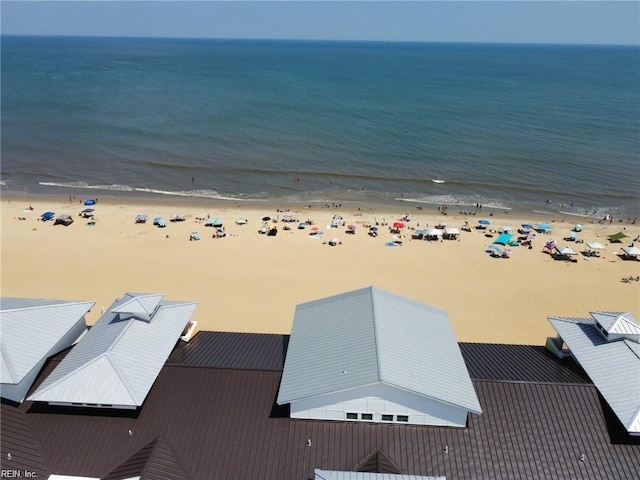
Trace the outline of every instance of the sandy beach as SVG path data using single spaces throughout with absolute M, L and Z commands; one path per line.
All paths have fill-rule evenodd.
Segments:
M 97 301 L 87 320 L 93 324 L 103 308 L 126 292 L 164 292 L 166 300 L 186 300 L 200 302 L 194 317 L 201 330 L 276 333 L 290 333 L 296 304 L 363 287 L 373 285 L 447 311 L 459 341 L 540 345 L 553 333 L 546 316 L 588 316 L 589 310 L 628 311 L 640 319 L 640 281 L 623 282 L 621 278 L 640 275 L 640 261 L 625 261 L 616 256 L 622 246 L 629 246 L 640 233 L 638 224 L 585 222 L 578 238 L 586 243 L 563 242 L 579 219 L 548 216 L 518 218 L 514 213 L 442 214 L 435 208 L 358 207 L 351 205 L 280 206 L 254 202 L 231 202 L 190 199 L 128 200 L 101 197 L 95 207 L 95 225 L 78 215 L 85 207 L 80 199 L 45 197 L 2 197 L 2 295 Z M 535 236 L 531 248 L 515 246 L 509 259 L 493 258 L 484 251 L 497 236 L 500 226 L 520 227 L 521 223 L 550 222 L 554 232 Z M 462 231 L 458 240 L 429 241 L 411 239 L 412 229 L 433 227 L 439 224 L 459 228 L 466 223 L 473 228 L 481 217 L 491 221 L 488 231 Z M 553 238 L 581 253 L 587 242 L 599 241 L 606 247 L 599 258 L 587 258 L 579 254 L 577 262 L 558 261 L 542 251 L 545 243 Z M 75 221 L 68 227 L 38 220 L 44 211 L 70 215 Z M 398 247 L 385 245 L 393 239 L 388 227 L 406 215 Z M 265 215 L 278 220 L 276 237 L 258 233 Z M 225 238 L 213 238 L 216 229 L 203 223 L 208 216 L 224 220 Z M 287 213 L 314 223 L 301 230 L 294 221 L 286 231 L 283 218 Z M 622 230 L 628 237 L 612 245 L 606 237 Z M 342 217 L 345 226 L 329 229 L 334 214 Z M 380 227 L 378 237 L 368 236 L 368 224 Z M 135 224 L 137 213 L 150 216 L 146 224 Z M 167 220 L 165 229 L 153 225 L 154 216 Z M 169 222 L 173 214 L 184 214 L 184 222 Z M 198 231 L 201 241 L 190 241 L 190 233 Z M 355 234 L 344 233 L 350 223 L 356 226 Z M 335 237 L 342 243 L 334 247 L 327 243 Z M 316 226 L 324 235 L 309 235 Z M 248 220 L 243 226 L 235 223 L 242 216 Z

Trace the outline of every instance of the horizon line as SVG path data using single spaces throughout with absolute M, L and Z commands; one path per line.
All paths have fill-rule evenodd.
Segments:
M 319 38 L 255 37 L 216 37 L 135 35 L 88 34 L 84 35 L 45 33 L 26 33 L 20 34 L 12 33 L 8 34 L 0 33 L 0 38 L 18 38 L 22 37 L 39 38 L 67 38 L 108 39 L 163 40 L 200 40 L 223 41 L 255 41 L 326 43 L 346 43 L 409 44 L 447 44 L 484 45 L 541 46 L 568 46 L 633 47 L 640 48 L 640 44 L 630 43 L 611 43 L 567 42 L 558 43 L 554 42 L 534 41 L 484 41 L 462 40 L 410 40 L 388 39 L 353 39 Z

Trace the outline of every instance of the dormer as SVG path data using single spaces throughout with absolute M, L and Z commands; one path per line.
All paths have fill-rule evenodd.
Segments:
M 640 324 L 630 312 L 589 312 L 595 321 L 595 326 L 600 333 L 608 342 L 622 339 L 626 339 L 640 344 Z
M 112 312 L 117 314 L 117 320 L 127 320 L 132 318 L 149 323 L 160 304 L 164 296 L 163 294 L 143 294 L 127 293 L 121 300 L 118 306 L 112 309 Z

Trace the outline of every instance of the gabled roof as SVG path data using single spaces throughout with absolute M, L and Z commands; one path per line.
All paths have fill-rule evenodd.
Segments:
M 118 306 L 113 308 L 112 311 L 119 314 L 121 319 L 125 319 L 130 316 L 133 316 L 139 319 L 146 320 L 148 321 L 151 317 L 163 298 L 163 294 L 139 294 L 127 293 L 121 300 Z
M 35 299 L 3 297 L 1 301 L 0 328 L 2 334 L 0 338 L 0 383 L 17 384 L 35 367 L 46 358 L 52 349 L 85 315 L 96 303 L 59 300 Z
M 315 480 L 445 480 L 447 477 L 439 476 L 435 477 L 433 476 L 411 475 L 400 474 L 380 473 L 351 472 L 347 471 L 331 471 L 316 469 L 314 470 Z
M 374 287 L 358 290 L 298 305 L 277 402 L 282 404 L 301 399 L 355 388 L 380 382 L 480 414 L 481 408 L 475 392 L 446 312 Z
M 188 480 L 189 476 L 185 472 L 174 452 L 165 438 L 162 435 L 157 438 L 139 450 L 121 464 L 106 475 L 101 477 L 101 480 L 121 480 L 134 478 L 147 479 L 161 478 L 164 480 Z
M 640 335 L 640 324 L 630 312 L 590 312 L 591 316 L 611 334 L 630 335 Z
M 640 344 L 626 339 L 607 341 L 597 329 L 595 319 L 579 318 L 549 317 L 550 322 L 569 349 L 576 360 L 589 376 L 616 415 L 630 434 L 640 435 Z
M 143 305 L 152 296 L 142 295 L 140 299 L 132 299 L 129 294 L 113 304 L 31 396 L 28 400 L 62 403 L 96 404 L 135 407 L 142 405 L 157 376 L 195 310 L 197 303 L 160 302 L 150 321 L 140 320 L 135 317 L 120 318 L 122 307 L 129 309 L 131 305 Z
M 401 469 L 385 454 L 386 453 L 377 446 L 371 453 L 358 464 L 354 470 L 357 472 L 381 473 L 394 474 L 398 474 L 402 473 Z

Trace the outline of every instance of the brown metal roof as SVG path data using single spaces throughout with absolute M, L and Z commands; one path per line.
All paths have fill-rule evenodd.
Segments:
M 54 408 L 27 403 L 17 406 L 3 403 L 2 468 L 14 468 L 6 459 L 6 451 L 16 450 L 27 434 L 34 439 L 20 465 L 41 462 L 45 479 L 48 472 L 92 476 L 105 475 L 125 466 L 162 465 L 162 461 L 151 457 L 150 446 L 160 438 L 168 447 L 167 463 L 183 468 L 185 477 L 193 479 L 313 479 L 313 468 L 353 471 L 360 466 L 378 464 L 386 468 L 390 466 L 406 474 L 445 476 L 450 479 L 467 478 L 511 479 L 516 478 L 633 478 L 640 464 L 640 444 L 627 436 L 615 441 L 615 421 L 591 383 L 553 381 L 565 374 L 520 372 L 525 381 L 503 379 L 519 376 L 508 371 L 490 375 L 488 368 L 483 375 L 501 379 L 473 380 L 484 414 L 469 416 L 468 429 L 288 419 L 285 409 L 274 407 L 282 371 L 271 367 L 282 352 L 284 336 L 245 338 L 225 334 L 203 335 L 196 344 L 210 351 L 179 347 L 160 374 L 142 408 L 135 413 Z M 240 344 L 256 346 L 255 352 L 245 352 L 256 369 L 237 368 L 247 360 L 224 349 Z M 531 368 L 554 369 L 552 359 L 533 354 Z M 5 434 L 5 416 L 20 419 L 9 434 Z M 268 361 L 259 361 L 257 352 L 269 345 L 280 352 L 264 353 Z M 506 363 L 505 356 L 476 362 L 488 365 Z M 224 364 L 226 368 L 204 368 L 208 357 L 214 365 Z M 548 381 L 534 382 L 525 379 L 540 376 Z M 520 348 L 523 359 L 530 349 Z M 484 354 L 489 355 L 495 349 L 487 347 Z M 142 478 L 159 478 L 150 473 Z
M 135 477 L 169 480 L 190 480 L 170 446 L 163 436 L 159 436 L 158 438 L 147 445 L 140 450 L 105 476 L 101 476 L 101 480 L 123 480 Z
M 1 446 L 0 461 L 0 469 L 5 470 L 18 470 L 22 472 L 28 471 L 34 473 L 40 478 L 47 478 L 50 472 L 41 452 L 41 446 L 31 430 L 25 410 L 20 408 L 13 402 L 3 399 L 0 408 L 0 442 Z
M 215 368 L 233 368 L 238 369 L 282 371 L 286 352 L 289 341 L 289 335 L 235 333 L 223 332 L 210 332 L 204 331 L 199 333 L 188 343 L 180 342 L 170 356 L 166 363 L 167 365 L 196 366 Z
M 460 343 L 460 348 L 472 379 L 492 380 L 497 381 L 553 383 L 591 383 L 587 375 L 573 359 L 569 358 L 561 360 L 542 346 L 533 346 L 498 344 Z

